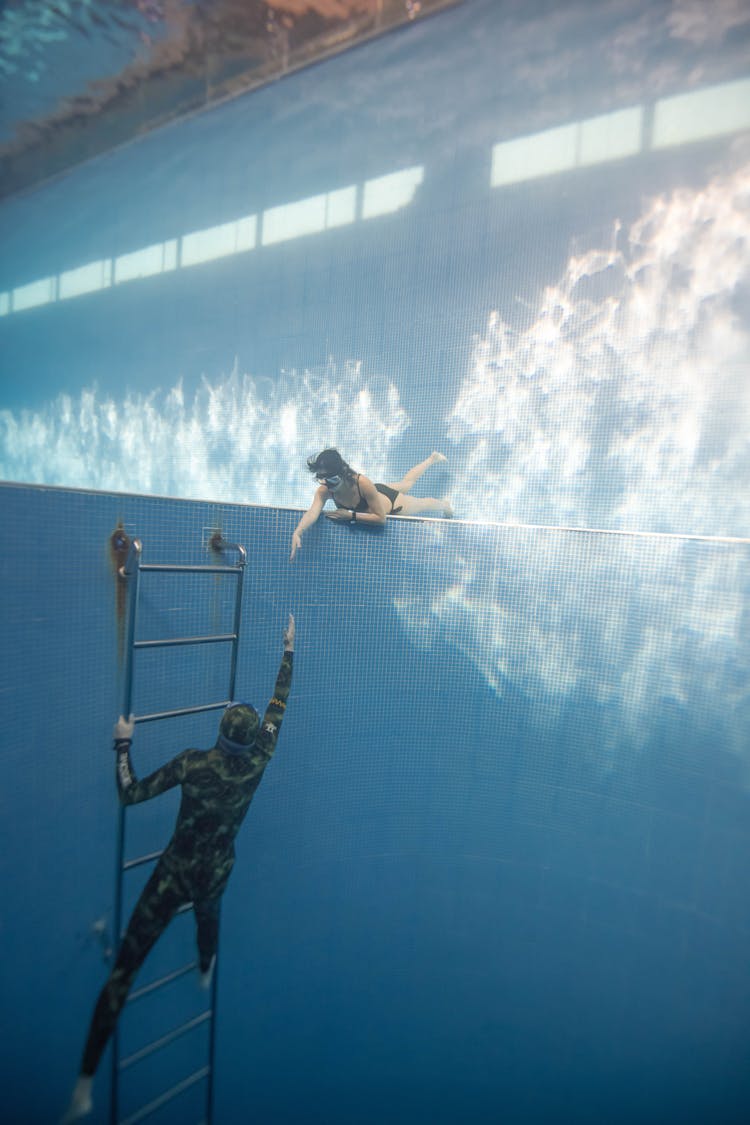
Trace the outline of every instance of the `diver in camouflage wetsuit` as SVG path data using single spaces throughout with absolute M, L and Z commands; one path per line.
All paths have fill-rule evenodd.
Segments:
M 183 795 L 174 832 L 135 906 L 111 974 L 98 999 L 83 1056 L 80 1074 L 64 1122 L 72 1122 L 90 1112 L 92 1079 L 134 979 L 147 954 L 181 906 L 192 903 L 196 920 L 201 982 L 206 988 L 210 982 L 218 939 L 219 905 L 234 863 L 234 841 L 275 747 L 291 685 L 295 626 L 291 613 L 284 635 L 284 652 L 274 691 L 261 725 L 256 710 L 247 703 L 229 705 L 222 718 L 216 744 L 209 752 L 188 748 L 141 782 L 133 771 L 129 753 L 134 723 L 121 716 L 114 730 L 117 783 L 120 801 L 126 805 L 140 803 L 180 784 Z

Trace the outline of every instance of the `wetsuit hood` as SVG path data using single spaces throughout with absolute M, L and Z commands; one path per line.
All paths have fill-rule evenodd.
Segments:
M 227 752 L 232 753 L 241 753 L 250 749 L 255 742 L 260 722 L 258 714 L 254 707 L 248 703 L 233 703 L 225 710 L 220 723 L 219 732 L 216 745 Z

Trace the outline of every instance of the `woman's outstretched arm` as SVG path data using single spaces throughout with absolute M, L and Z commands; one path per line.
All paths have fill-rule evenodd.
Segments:
M 313 501 L 310 507 L 300 520 L 293 533 L 290 560 L 293 561 L 297 551 L 302 545 L 302 534 L 318 520 L 324 505 L 329 496 L 329 490 L 322 484 L 316 491 Z

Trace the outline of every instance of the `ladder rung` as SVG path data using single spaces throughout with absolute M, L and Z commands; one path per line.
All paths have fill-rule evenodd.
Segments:
M 140 564 L 140 572 L 185 573 L 228 573 L 239 574 L 243 572 L 243 567 L 236 565 L 223 566 L 219 565 L 185 564 Z
M 152 713 L 140 716 L 136 716 L 134 722 L 140 723 L 206 712 L 214 710 L 223 709 L 229 706 L 232 700 L 224 700 L 219 702 L 183 708 L 167 711 Z
M 193 636 L 181 638 L 168 638 L 137 641 L 133 641 L 132 649 L 145 649 L 152 648 L 182 646 L 234 641 L 237 634 L 231 633 L 229 634 L 197 636 Z
M 211 1018 L 213 1013 L 211 1008 L 191 1019 L 142 1048 L 132 1054 L 118 1063 L 118 1067 L 121 1071 L 133 1065 L 164 1047 L 181 1036 L 198 1027 Z
M 196 1071 L 191 1075 L 174 1086 L 161 1095 L 145 1105 L 134 1114 L 120 1121 L 119 1125 L 135 1125 L 157 1110 L 184 1091 L 210 1075 L 210 1067 L 206 1066 Z
M 194 961 L 185 965 L 178 969 L 132 992 L 128 998 L 127 1003 L 131 1003 L 140 998 L 155 991 L 187 974 L 195 969 L 198 963 Z
M 125 871 L 131 870 L 147 863 L 158 859 L 164 853 L 160 850 L 137 857 L 131 860 L 125 861 L 122 866 L 122 870 Z

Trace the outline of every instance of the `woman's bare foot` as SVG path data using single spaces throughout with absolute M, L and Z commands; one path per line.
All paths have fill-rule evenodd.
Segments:
M 443 502 L 444 518 L 453 518 L 454 514 L 453 509 L 451 505 L 446 498 Z
M 443 454 L 437 451 L 433 451 L 430 456 L 429 460 L 431 464 L 434 464 L 447 461 L 447 457 Z

